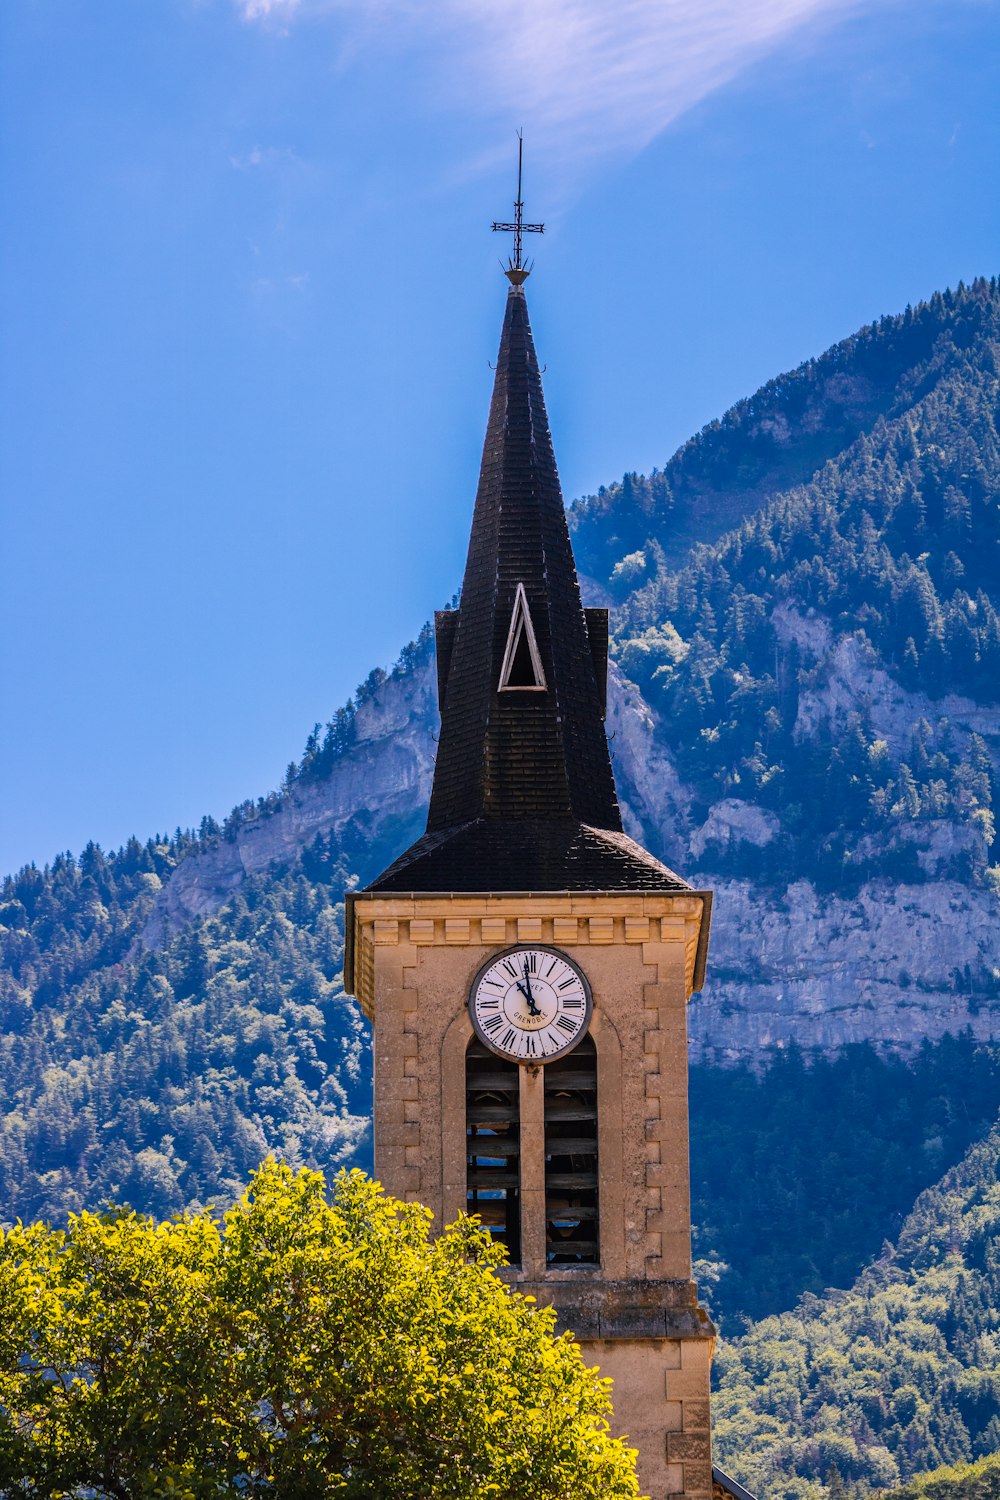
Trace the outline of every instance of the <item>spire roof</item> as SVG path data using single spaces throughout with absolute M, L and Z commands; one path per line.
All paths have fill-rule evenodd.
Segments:
M 607 610 L 583 608 L 522 282 L 512 282 L 507 301 L 460 605 L 436 616 L 441 729 L 426 834 L 368 888 L 374 890 L 536 890 L 687 889 L 686 885 L 623 833 L 604 724 L 608 629 Z
M 431 832 L 480 816 L 508 819 L 564 817 L 620 832 L 621 827 L 587 622 L 581 599 L 523 287 L 511 286 L 508 296 L 462 593 L 444 683 L 441 730 L 428 827 Z

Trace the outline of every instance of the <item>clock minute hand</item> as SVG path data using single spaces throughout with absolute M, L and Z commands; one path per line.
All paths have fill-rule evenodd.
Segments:
M 527 959 L 525 959 L 523 972 L 525 981 L 527 988 L 524 992 L 528 1000 L 529 1010 L 532 1015 L 539 1015 L 541 1012 L 535 1003 L 531 990 Z

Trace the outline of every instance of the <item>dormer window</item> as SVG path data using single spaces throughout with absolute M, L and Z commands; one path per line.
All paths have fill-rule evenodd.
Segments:
M 546 682 L 523 583 L 519 582 L 516 587 L 514 604 L 499 681 L 499 691 L 545 691 Z

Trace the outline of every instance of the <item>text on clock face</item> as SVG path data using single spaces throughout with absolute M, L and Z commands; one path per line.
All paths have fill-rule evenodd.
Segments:
M 526 948 L 502 955 L 481 975 L 472 998 L 473 1017 L 481 1034 L 494 1048 L 519 1059 L 543 1061 L 565 1050 L 582 1032 L 588 1020 L 588 1002 L 580 974 L 568 961 L 548 950 Z

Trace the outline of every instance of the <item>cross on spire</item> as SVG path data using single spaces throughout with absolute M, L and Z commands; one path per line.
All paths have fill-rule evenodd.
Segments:
M 513 221 L 494 221 L 492 225 L 493 231 L 512 232 L 514 236 L 514 255 L 509 258 L 505 274 L 514 286 L 518 286 L 523 284 L 530 272 L 530 266 L 525 266 L 522 257 L 522 235 L 526 232 L 544 233 L 544 223 L 524 223 L 523 218 L 522 182 L 523 148 L 523 133 L 520 129 L 517 133 L 519 146 L 518 187 Z

